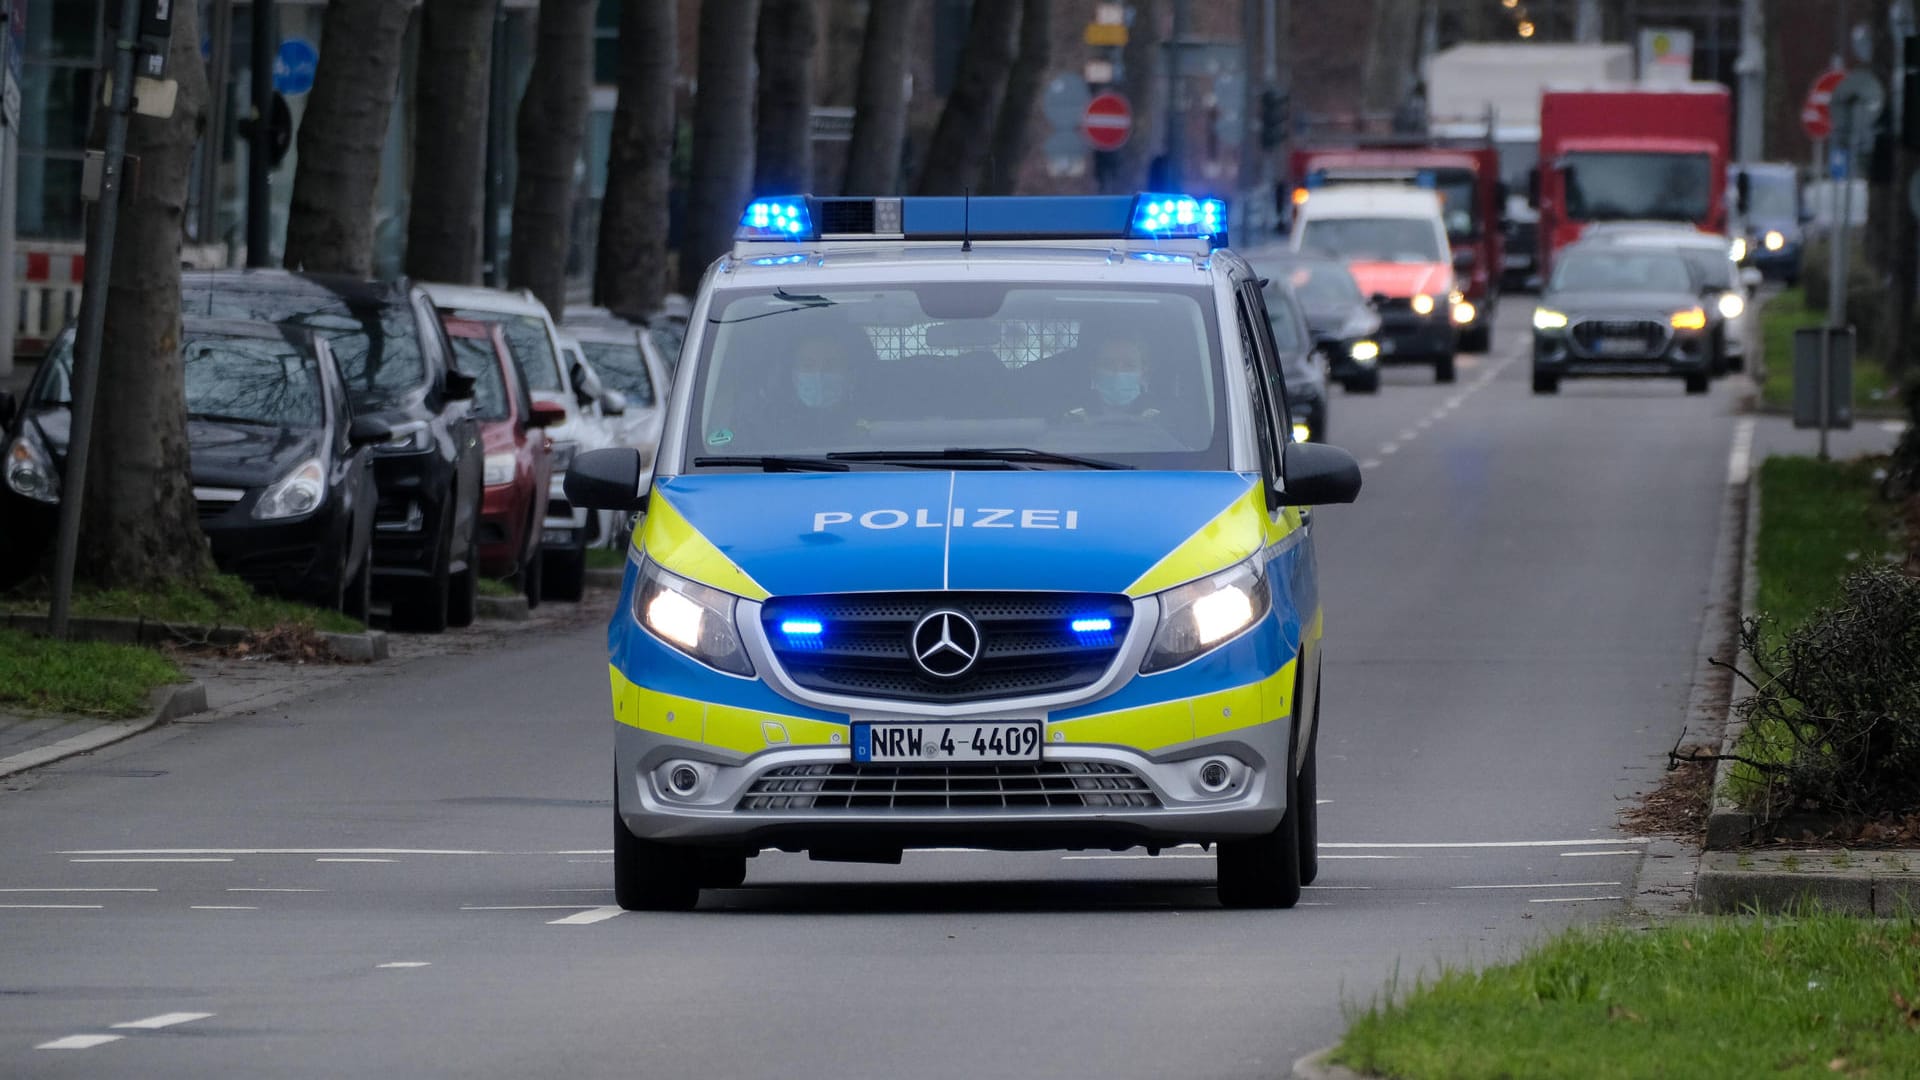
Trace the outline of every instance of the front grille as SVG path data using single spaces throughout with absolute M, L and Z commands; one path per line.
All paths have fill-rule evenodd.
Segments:
M 925 810 L 1011 810 L 1061 808 L 1158 808 L 1161 803 L 1146 782 L 1131 769 L 1119 765 L 1083 762 L 1041 762 L 1016 764 L 893 765 L 831 764 L 785 766 L 773 769 L 754 782 L 736 808 L 742 811 Z
M 765 602 L 761 616 L 773 653 L 793 683 L 816 692 L 909 701 L 956 703 L 1064 692 L 1089 687 L 1105 673 L 1124 642 L 1132 617 L 1132 603 L 1123 596 L 1095 594 L 930 592 L 781 597 Z M 971 669 L 955 678 L 937 678 L 924 672 L 914 659 L 911 638 L 923 616 L 942 609 L 964 613 L 978 626 L 980 652 Z M 820 633 L 792 639 L 780 628 L 790 618 L 820 623 Z M 1107 632 L 1077 633 L 1070 626 L 1075 619 L 1104 618 L 1112 623 Z
M 1575 323 L 1571 331 L 1574 342 L 1584 353 L 1602 356 L 1656 354 L 1664 348 L 1667 329 L 1658 321 L 1629 319 L 1586 319 Z

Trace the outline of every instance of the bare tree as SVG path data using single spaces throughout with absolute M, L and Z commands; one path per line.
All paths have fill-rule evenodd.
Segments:
M 508 262 L 509 286 L 530 289 L 557 318 L 565 310 L 566 260 L 570 242 L 575 173 L 584 140 L 591 88 L 594 0 L 541 0 L 533 66 L 517 119 L 517 173 L 512 214 L 512 241 Z
M 330 0 L 322 17 L 323 46 L 298 136 L 299 159 L 292 191 L 284 260 L 287 267 L 368 276 L 372 272 L 375 197 L 381 158 L 396 91 L 411 5 L 390 0 Z
M 127 153 L 141 162 L 136 178 L 123 186 L 99 359 L 99 387 L 79 534 L 76 576 L 106 586 L 142 588 L 201 578 L 212 566 L 193 498 L 180 343 L 180 253 L 194 149 L 204 122 L 208 91 L 200 53 L 197 4 L 177 5 L 168 65 L 179 86 L 174 112 L 168 119 L 133 117 L 129 123 Z
M 957 195 L 979 183 L 999 106 L 1014 57 L 1014 40 L 1021 0 L 975 0 L 954 86 L 949 95 L 930 144 L 917 187 L 919 195 Z
M 679 261 L 679 290 L 692 295 L 708 265 L 727 248 L 751 186 L 753 148 L 753 76 L 750 53 L 740 47 L 740 30 L 757 22 L 758 0 L 703 0 L 700 6 L 696 101 L 694 108 L 692 157 L 685 222 Z
M 1156 67 L 1165 35 L 1166 0 L 1134 0 L 1134 16 L 1122 57 L 1124 72 L 1123 90 L 1130 103 L 1133 120 L 1129 140 L 1120 150 L 1101 157 L 1100 170 L 1101 189 L 1108 193 L 1138 191 L 1143 187 L 1151 160 L 1158 153 L 1160 116 L 1160 78 Z
M 847 153 L 843 191 L 848 194 L 891 195 L 898 191 L 907 117 L 906 85 L 909 35 L 921 5 L 920 0 L 896 0 L 871 3 L 865 28 L 855 100 L 855 118 Z
M 755 43 L 758 70 L 754 192 L 761 194 L 805 192 L 812 190 L 811 111 L 813 100 L 813 59 L 819 36 L 814 0 L 761 0 Z
M 423 122 L 416 123 L 405 265 L 408 275 L 425 280 L 467 284 L 479 281 L 493 25 L 498 0 L 424 0 L 414 95 L 415 110 Z
M 1020 173 L 1027 154 L 1032 117 L 1050 61 L 1052 0 L 1022 0 L 1018 53 L 1008 76 L 995 127 L 985 189 L 986 194 L 1013 194 L 1018 186 Z
M 594 288 L 595 302 L 619 312 L 645 315 L 657 309 L 666 290 L 669 181 L 674 139 L 674 81 L 676 61 L 677 5 L 653 0 L 624 0 L 620 28 L 619 88 L 610 141 L 607 185 L 601 214 Z

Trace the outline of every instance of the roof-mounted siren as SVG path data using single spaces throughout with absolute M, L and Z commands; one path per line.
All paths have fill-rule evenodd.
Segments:
M 800 241 L 816 239 L 813 218 L 806 196 L 786 196 L 751 200 L 743 212 L 735 236 L 737 241 L 754 241 L 777 240 Z
M 1205 239 L 1212 248 L 1226 246 L 1228 226 L 1226 205 L 1223 200 L 1174 194 L 1143 193 L 1135 197 L 1130 232 L 1133 237 L 1145 239 Z

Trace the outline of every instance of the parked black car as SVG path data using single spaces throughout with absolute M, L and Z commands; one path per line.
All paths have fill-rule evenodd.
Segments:
M 1298 296 L 1283 281 L 1269 278 L 1263 291 L 1274 342 L 1277 348 L 1293 430 L 1293 440 L 1300 442 L 1326 442 L 1329 406 L 1324 355 L 1311 333 Z
M 1328 362 L 1330 377 L 1351 393 L 1377 393 L 1380 387 L 1378 332 L 1382 323 L 1379 315 L 1363 294 L 1344 261 L 1314 254 L 1283 251 L 1249 256 L 1249 262 L 1268 280 L 1284 284 L 1297 300 L 1313 338 Z
M 391 598 L 395 626 L 430 632 L 470 623 L 475 614 L 478 567 L 477 539 L 484 455 L 477 422 L 469 414 L 474 379 L 453 367 L 450 342 L 424 291 L 408 282 L 367 282 L 347 277 L 271 270 L 220 270 L 182 273 L 183 306 L 187 315 L 294 324 L 314 329 L 331 346 L 356 415 L 377 419 L 391 427 L 393 437 L 374 449 L 374 471 L 379 494 L 374 537 L 374 590 Z
M 366 618 L 369 608 L 375 504 L 372 446 L 391 439 L 391 428 L 376 419 L 356 418 L 327 343 L 305 328 L 238 321 L 188 319 L 183 324 L 182 352 L 192 478 L 201 529 L 208 537 L 216 565 L 258 589 Z M 59 335 L 35 374 L 9 431 L 10 465 L 7 475 L 9 538 L 19 556 L 45 549 L 57 525 L 59 478 L 68 443 L 73 332 Z
M 1551 278 L 1532 316 L 1534 341 L 1532 379 L 1534 394 L 1556 394 L 1562 378 L 1598 376 L 1661 376 L 1683 378 L 1687 394 L 1705 394 L 1710 388 L 1711 341 L 1708 316 L 1701 302 L 1699 280 L 1684 257 L 1674 252 L 1589 241 L 1574 245 L 1557 257 Z

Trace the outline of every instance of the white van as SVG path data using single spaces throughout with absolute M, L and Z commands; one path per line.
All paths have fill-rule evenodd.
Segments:
M 1433 190 L 1396 184 L 1357 184 L 1303 190 L 1304 201 L 1297 206 L 1289 244 L 1294 250 L 1329 255 L 1345 262 L 1364 294 L 1370 297 L 1381 318 L 1379 337 L 1382 363 L 1432 364 L 1439 382 L 1453 382 L 1458 323 L 1470 308 L 1454 282 L 1453 263 L 1439 194 Z

